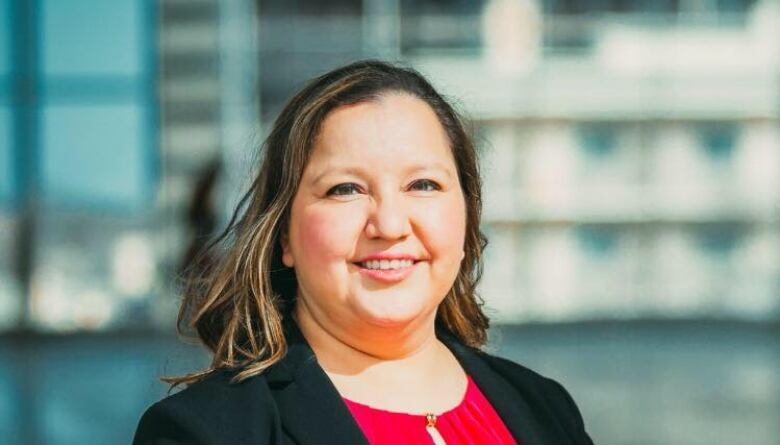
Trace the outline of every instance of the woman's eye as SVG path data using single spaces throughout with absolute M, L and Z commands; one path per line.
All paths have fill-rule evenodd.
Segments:
M 422 186 L 422 191 L 433 191 L 440 190 L 439 186 L 436 182 L 426 179 L 415 181 L 412 188 L 421 189 Z
M 353 183 L 343 183 L 345 184 L 340 184 L 330 189 L 327 193 L 329 195 L 335 195 L 339 196 L 344 195 L 350 195 L 352 191 L 359 192 L 357 185 Z

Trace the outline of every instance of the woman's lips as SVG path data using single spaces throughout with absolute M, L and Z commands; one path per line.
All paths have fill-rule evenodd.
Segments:
M 415 261 L 411 266 L 394 269 L 369 269 L 364 267 L 357 263 L 353 263 L 358 269 L 361 275 L 385 283 L 394 283 L 402 281 L 410 275 L 416 268 L 420 261 Z

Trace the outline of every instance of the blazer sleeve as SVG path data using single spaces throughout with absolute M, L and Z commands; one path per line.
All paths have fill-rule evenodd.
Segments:
M 216 445 L 249 443 L 260 445 L 279 444 L 281 433 L 279 417 L 265 379 L 261 375 L 236 384 L 231 383 L 232 371 L 217 371 L 203 380 L 194 383 L 154 404 L 145 411 L 140 420 L 134 436 L 133 445 Z
M 550 378 L 545 377 L 545 379 L 553 391 L 559 392 L 560 399 L 566 407 L 565 410 L 570 414 L 562 418 L 569 422 L 569 430 L 575 432 L 576 436 L 577 444 L 588 445 L 593 445 L 593 441 L 588 434 L 585 429 L 583 418 L 580 411 L 570 393 L 558 382 Z
M 177 409 L 176 405 L 171 404 L 161 401 L 149 407 L 140 419 L 132 444 L 137 445 L 189 445 L 218 443 L 209 436 L 209 432 L 202 426 L 208 424 L 198 418 L 196 413 L 192 411 L 182 411 Z

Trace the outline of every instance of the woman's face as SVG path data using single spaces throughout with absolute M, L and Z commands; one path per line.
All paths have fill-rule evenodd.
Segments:
M 423 101 L 410 95 L 396 93 L 384 95 L 378 100 L 336 108 L 324 120 L 292 205 L 289 230 L 282 242 L 284 264 L 295 269 L 298 282 L 298 299 L 319 324 L 341 330 L 371 327 L 396 328 L 433 320 L 438 306 L 453 284 L 462 261 L 466 226 L 465 202 L 448 139 L 433 110 Z

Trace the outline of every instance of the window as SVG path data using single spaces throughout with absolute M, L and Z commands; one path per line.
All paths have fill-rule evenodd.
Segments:
M 576 228 L 577 239 L 581 250 L 588 258 L 599 259 L 607 258 L 614 254 L 618 244 L 618 233 L 616 229 L 610 226 L 590 225 L 583 225 Z
M 718 259 L 729 256 L 734 250 L 738 244 L 746 234 L 745 228 L 738 224 L 734 223 L 716 223 L 703 226 L 696 233 L 698 244 L 703 251 L 709 255 Z
M 142 48 L 143 42 L 143 26 L 141 22 L 144 2 L 129 1 L 97 2 L 90 0 L 70 0 L 66 2 L 55 0 L 45 0 L 42 4 L 42 32 L 41 41 L 43 69 L 47 76 L 83 75 L 92 76 L 130 76 L 142 74 L 144 65 Z
M 113 104 L 109 105 L 61 105 L 47 106 L 42 113 L 41 164 L 42 194 L 47 203 L 54 204 L 97 206 L 108 208 L 143 209 L 152 200 L 150 195 L 153 182 L 146 169 L 147 158 L 144 147 L 144 109 L 138 105 Z
M 578 126 L 578 136 L 579 144 L 588 157 L 597 160 L 603 160 L 612 155 L 615 151 L 617 143 L 617 126 L 609 123 L 586 123 Z
M 699 124 L 697 129 L 699 142 L 702 147 L 710 158 L 715 161 L 729 161 L 734 151 L 739 134 L 739 128 L 736 123 L 728 122 L 719 122 L 715 123 L 709 123 Z

